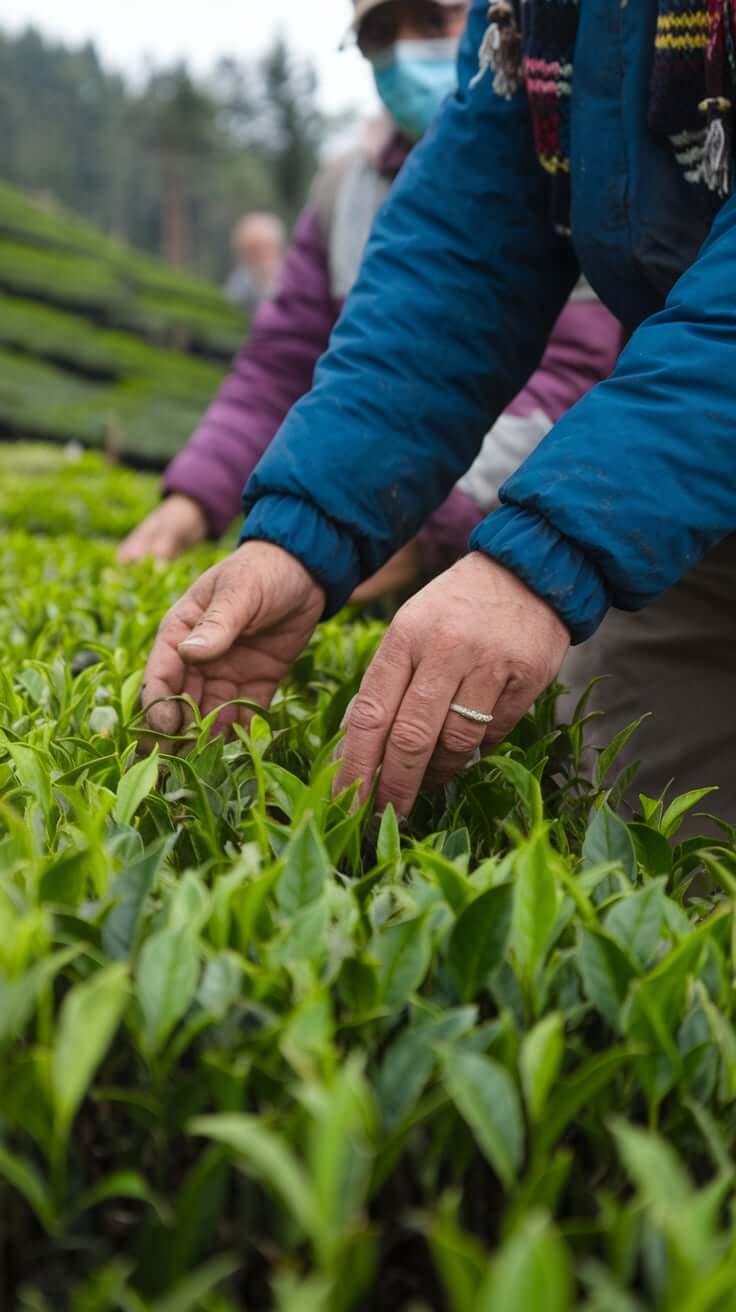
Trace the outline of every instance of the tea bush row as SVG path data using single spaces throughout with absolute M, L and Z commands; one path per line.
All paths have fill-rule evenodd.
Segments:
M 208 557 L 206 553 L 167 569 L 114 567 L 111 547 L 71 536 L 40 539 L 17 527 L 0 545 L 0 946 L 0 1305 L 24 1311 L 237 1312 L 342 1312 L 354 1308 L 449 1309 L 453 1312 L 723 1312 L 736 1306 L 736 1234 L 733 1229 L 736 1062 L 734 1004 L 736 856 L 732 829 L 702 820 L 703 837 L 680 838 L 684 817 L 717 804 L 707 793 L 642 801 L 634 818 L 620 800 L 632 781 L 617 778 L 615 742 L 586 780 L 583 754 L 585 707 L 570 726 L 556 727 L 553 697 L 544 699 L 505 746 L 440 796 L 423 797 L 409 828 L 331 793 L 342 717 L 381 634 L 381 625 L 348 615 L 323 625 L 274 706 L 224 744 L 196 716 L 184 741 L 161 740 L 152 756 L 137 757 L 141 668 L 161 613 Z

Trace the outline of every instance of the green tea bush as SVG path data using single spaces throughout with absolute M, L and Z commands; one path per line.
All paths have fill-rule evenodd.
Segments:
M 0 349 L 0 425 L 13 435 L 78 442 L 93 447 L 113 446 L 117 454 L 161 469 L 183 445 L 199 421 L 211 394 L 204 393 L 199 401 L 192 395 L 168 395 L 157 386 L 155 377 L 134 377 L 118 383 L 94 383 L 51 365 Z
M 108 265 L 127 283 L 143 290 L 182 298 L 216 310 L 223 310 L 224 303 L 221 293 L 207 281 L 192 274 L 171 268 L 154 257 L 133 249 L 106 235 L 92 224 L 58 207 L 46 208 L 13 186 L 0 182 L 0 233 L 7 240 L 26 243 L 55 252 L 75 253 Z
M 230 358 L 243 341 L 247 327 L 241 310 L 229 304 L 215 287 L 115 241 L 65 212 L 46 209 L 15 189 L 0 183 L 0 437 L 26 437 L 110 448 L 139 464 L 162 467 L 181 449 L 215 393 Z
M 158 478 L 139 474 L 104 460 L 98 453 L 52 447 L 37 443 L 0 444 L 0 530 L 25 529 L 28 533 L 53 536 L 74 534 L 80 538 L 123 538 L 156 506 L 159 496 Z
M 205 405 L 215 392 L 223 376 L 222 368 L 208 361 L 174 351 L 159 349 L 147 342 L 129 334 L 100 328 L 81 317 L 34 302 L 8 296 L 0 296 L 0 345 L 20 351 L 25 355 L 58 364 L 84 376 L 109 376 L 109 380 L 142 379 L 153 382 L 161 394 L 195 401 L 199 405 Z
M 185 736 L 138 757 L 140 672 L 161 613 L 206 561 L 207 553 L 171 567 L 114 568 L 111 547 L 73 537 L 37 538 L 19 527 L 0 544 L 0 1029 L 0 1306 L 30 1312 L 187 1312 L 449 1309 L 453 1312 L 726 1312 L 736 1306 L 736 1236 L 733 1229 L 736 1060 L 734 1005 L 736 854 L 729 826 L 680 842 L 682 819 L 712 802 L 706 792 L 665 800 L 642 798 L 637 816 L 626 815 L 616 763 L 625 734 L 600 756 L 593 781 L 583 777 L 584 704 L 570 726 L 556 726 L 553 696 L 544 699 L 505 745 L 441 795 L 422 798 L 409 828 L 356 807 L 353 792 L 331 797 L 343 714 L 382 632 L 379 624 L 345 616 L 324 624 L 273 706 L 224 744 L 196 714 Z
M 80 254 L 0 239 L 0 288 L 21 297 L 35 297 L 51 305 L 93 314 L 107 324 L 142 332 L 154 342 L 164 346 L 176 345 L 176 339 L 186 333 L 186 346 L 196 346 L 205 354 L 225 359 L 236 350 L 242 339 L 244 328 L 243 314 L 213 291 L 211 298 L 189 300 L 184 291 L 174 289 L 167 280 L 131 283 L 124 263 L 104 261 Z

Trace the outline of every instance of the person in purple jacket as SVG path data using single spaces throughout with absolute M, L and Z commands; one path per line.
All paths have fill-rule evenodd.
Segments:
M 149 555 L 170 560 L 202 540 L 221 536 L 239 511 L 241 491 L 292 406 L 311 388 L 315 366 L 323 353 L 357 274 L 373 221 L 409 152 L 430 125 L 443 99 L 455 89 L 457 46 L 467 18 L 468 0 L 354 0 L 353 30 L 360 50 L 373 63 L 377 88 L 388 117 L 370 127 L 357 148 L 322 171 L 296 227 L 277 294 L 259 307 L 250 337 L 198 429 L 167 470 L 163 481 L 164 500 L 121 545 L 118 559 L 131 562 Z M 469 534 L 497 503 L 497 491 L 544 436 L 583 394 L 612 371 L 621 342 L 619 324 L 582 283 L 560 316 L 538 370 L 489 435 L 475 464 L 418 536 L 354 595 L 365 602 L 443 571 L 465 553 Z

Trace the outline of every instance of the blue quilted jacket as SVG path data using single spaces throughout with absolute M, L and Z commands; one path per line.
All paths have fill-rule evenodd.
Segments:
M 525 93 L 505 102 L 494 94 L 490 75 L 472 85 L 487 15 L 487 0 L 475 0 L 462 46 L 460 89 L 404 169 L 374 230 L 359 281 L 315 376 L 314 390 L 295 407 L 247 486 L 245 538 L 271 539 L 299 557 L 326 588 L 330 612 L 416 532 L 473 461 L 483 437 L 538 364 L 551 328 L 582 269 L 602 299 L 633 334 L 615 372 L 571 411 L 502 490 L 503 506 L 478 526 L 470 545 L 509 567 L 555 608 L 579 642 L 593 633 L 609 607 L 643 608 L 736 527 L 736 199 L 719 206 L 683 180 L 668 143 L 653 136 L 646 125 L 657 0 L 583 0 L 575 70 L 572 133 L 572 242 L 552 229 L 547 179 L 535 155 Z

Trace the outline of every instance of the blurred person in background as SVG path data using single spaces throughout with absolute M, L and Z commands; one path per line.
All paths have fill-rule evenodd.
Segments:
M 254 212 L 241 218 L 234 229 L 232 237 L 232 248 L 236 263 L 224 286 L 226 298 L 251 313 L 257 309 L 261 302 L 276 293 L 286 252 L 287 240 L 286 228 L 282 220 L 275 214 Z
M 443 101 L 456 88 L 459 40 L 467 20 L 468 4 L 436 0 L 355 0 L 351 33 L 373 69 L 385 116 L 369 125 L 357 147 L 322 170 L 297 226 L 275 297 L 260 306 L 249 339 L 199 428 L 165 473 L 163 501 L 120 546 L 120 561 L 136 561 L 148 555 L 169 560 L 205 539 L 221 537 L 239 511 L 242 489 L 292 406 L 311 389 L 314 371 L 357 276 L 373 222 L 406 158 L 433 121 Z M 355 599 L 364 603 L 407 588 L 445 569 L 466 552 L 468 536 L 497 503 L 498 488 L 570 407 L 613 368 L 620 343 L 619 325 L 584 283 L 580 285 L 558 319 L 538 371 L 496 424 L 471 470 L 414 540 L 356 592 Z

